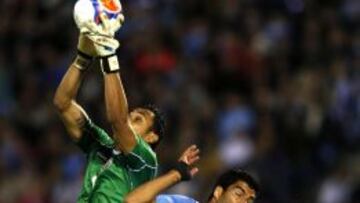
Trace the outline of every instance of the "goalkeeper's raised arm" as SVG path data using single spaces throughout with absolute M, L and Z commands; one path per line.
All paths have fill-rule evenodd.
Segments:
M 72 140 L 76 142 L 80 140 L 83 133 L 83 129 L 85 124 L 88 119 L 87 115 L 83 108 L 77 103 L 76 99 L 84 74 L 85 70 L 90 66 L 93 60 L 89 53 L 86 49 L 85 45 L 88 39 L 81 34 L 79 38 L 79 42 L 78 46 L 79 52 L 75 59 L 68 69 L 56 91 L 53 101 L 54 104 Z
M 80 33 L 77 47 L 78 53 L 71 65 L 69 67 L 57 89 L 53 101 L 54 105 L 60 116 L 71 139 L 78 144 L 78 145 L 83 151 L 87 153 L 95 143 L 105 146 L 111 147 L 115 144 L 107 133 L 93 123 L 83 108 L 77 103 L 76 98 L 83 79 L 85 72 L 91 65 L 97 55 L 94 43 L 91 36 L 87 33 Z M 84 132 L 88 132 L 86 136 L 84 136 Z
M 104 75 L 105 101 L 107 118 L 112 127 L 113 133 L 113 137 L 116 143 L 117 148 L 126 154 L 132 153 L 137 146 L 136 152 L 140 157 L 149 155 L 147 145 L 154 147 L 161 139 L 163 132 L 163 120 L 157 110 L 157 109 L 149 107 L 141 108 L 137 108 L 131 112 L 129 112 L 128 103 L 123 84 L 121 79 L 120 68 L 116 51 L 119 45 L 113 37 L 113 33 L 109 36 L 99 36 L 99 39 L 95 40 L 99 46 L 97 48 L 100 59 L 100 65 Z M 114 30 L 105 15 L 100 15 L 103 27 L 102 33 L 112 33 L 107 30 Z
M 158 168 L 156 155 L 153 150 L 160 140 L 163 135 L 164 122 L 161 115 L 157 109 L 152 106 L 141 108 L 137 108 L 129 113 L 127 100 L 122 82 L 119 75 L 120 68 L 116 54 L 116 50 L 119 45 L 118 41 L 114 38 L 113 28 L 114 24 L 109 23 L 108 18 L 101 14 L 101 24 L 97 26 L 93 29 L 94 26 L 89 26 L 89 36 L 96 53 L 96 57 L 100 60 L 100 64 L 104 77 L 105 99 L 106 111 L 108 120 L 112 128 L 115 149 L 111 150 L 114 161 L 114 167 L 103 171 L 97 180 L 99 184 L 94 187 L 89 202 L 105 202 L 104 198 L 110 197 L 119 200 L 116 202 L 123 202 L 124 196 L 134 188 L 143 183 L 152 179 L 156 176 Z M 109 179 L 109 174 L 116 173 L 118 178 Z

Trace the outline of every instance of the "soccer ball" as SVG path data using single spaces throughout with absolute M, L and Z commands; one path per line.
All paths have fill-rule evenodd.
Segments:
M 84 27 L 84 23 L 90 21 L 96 22 L 96 26 L 101 24 L 99 13 L 103 12 L 106 14 L 110 21 L 116 21 L 118 16 L 122 13 L 122 8 L 121 4 L 119 0 L 78 0 L 75 5 L 74 8 L 74 19 L 77 26 L 81 31 Z

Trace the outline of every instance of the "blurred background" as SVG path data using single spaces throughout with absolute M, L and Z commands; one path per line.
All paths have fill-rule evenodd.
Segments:
M 238 167 L 251 171 L 260 180 L 261 193 L 256 203 L 360 203 L 360 99 L 360 1 L 350 0 L 123 0 L 126 23 L 117 35 L 122 45 L 119 51 L 123 78 L 129 99 L 129 105 L 133 108 L 148 102 L 157 104 L 167 115 L 167 133 L 164 141 L 157 149 L 162 173 L 170 168 L 182 150 L 192 143 L 198 144 L 202 151 L 199 174 L 193 181 L 176 186 L 168 192 L 187 194 L 205 203 L 218 174 L 229 168 Z M 73 0 L 0 0 L 0 203 L 74 203 L 81 186 L 85 157 L 69 139 L 52 105 L 52 98 L 56 88 L 75 55 L 78 32 L 72 18 Z M 78 99 L 95 122 L 109 131 L 105 118 L 102 77 L 98 68 L 94 66 L 86 76 Z

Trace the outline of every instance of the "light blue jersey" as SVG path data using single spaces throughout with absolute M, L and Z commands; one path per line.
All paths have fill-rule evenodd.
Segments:
M 180 195 L 158 195 L 156 198 L 156 203 L 199 203 L 199 202 L 193 199 L 186 196 Z

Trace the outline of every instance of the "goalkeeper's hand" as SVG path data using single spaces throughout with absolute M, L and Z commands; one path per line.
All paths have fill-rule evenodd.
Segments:
M 121 28 L 123 24 L 125 19 L 123 14 L 119 14 L 116 19 L 117 20 L 112 20 L 108 19 L 108 17 L 104 12 L 100 12 L 100 18 L 101 22 L 99 26 L 92 20 L 85 22 L 80 30 L 80 33 L 91 33 L 99 35 L 103 35 L 111 37 L 114 37 L 115 33 Z
M 116 51 L 119 46 L 119 42 L 115 39 L 111 37 L 100 35 L 99 35 L 92 33 L 80 33 L 78 44 L 77 48 L 79 52 L 90 57 L 104 57 L 109 56 L 115 54 Z
M 109 56 L 115 54 L 116 50 L 119 46 L 119 43 L 114 37 L 115 32 L 121 27 L 124 21 L 124 18 L 122 14 L 117 17 L 119 18 L 115 21 L 110 21 L 105 13 L 101 12 L 100 15 L 101 22 L 100 26 L 96 25 L 94 21 L 89 21 L 84 24 L 85 29 L 82 29 L 80 32 L 78 47 L 79 51 L 87 55 L 95 57 L 102 57 Z
M 79 30 L 80 32 L 77 49 L 79 53 L 75 60 L 74 65 L 78 68 L 82 70 L 86 69 L 90 66 L 92 62 L 94 57 L 99 58 L 106 58 L 115 55 L 116 51 L 119 46 L 119 42 L 113 37 L 115 33 L 121 26 L 124 21 L 123 15 L 119 15 L 118 20 L 114 22 L 115 21 L 110 21 L 104 13 L 100 14 L 101 23 L 99 27 L 92 21 L 85 23 L 86 29 Z M 118 71 L 119 67 L 115 68 L 111 68 L 112 71 Z M 111 61 L 117 62 L 117 58 L 115 61 L 114 59 Z M 114 65 L 118 67 L 118 62 Z M 104 69 L 102 65 L 103 72 Z

